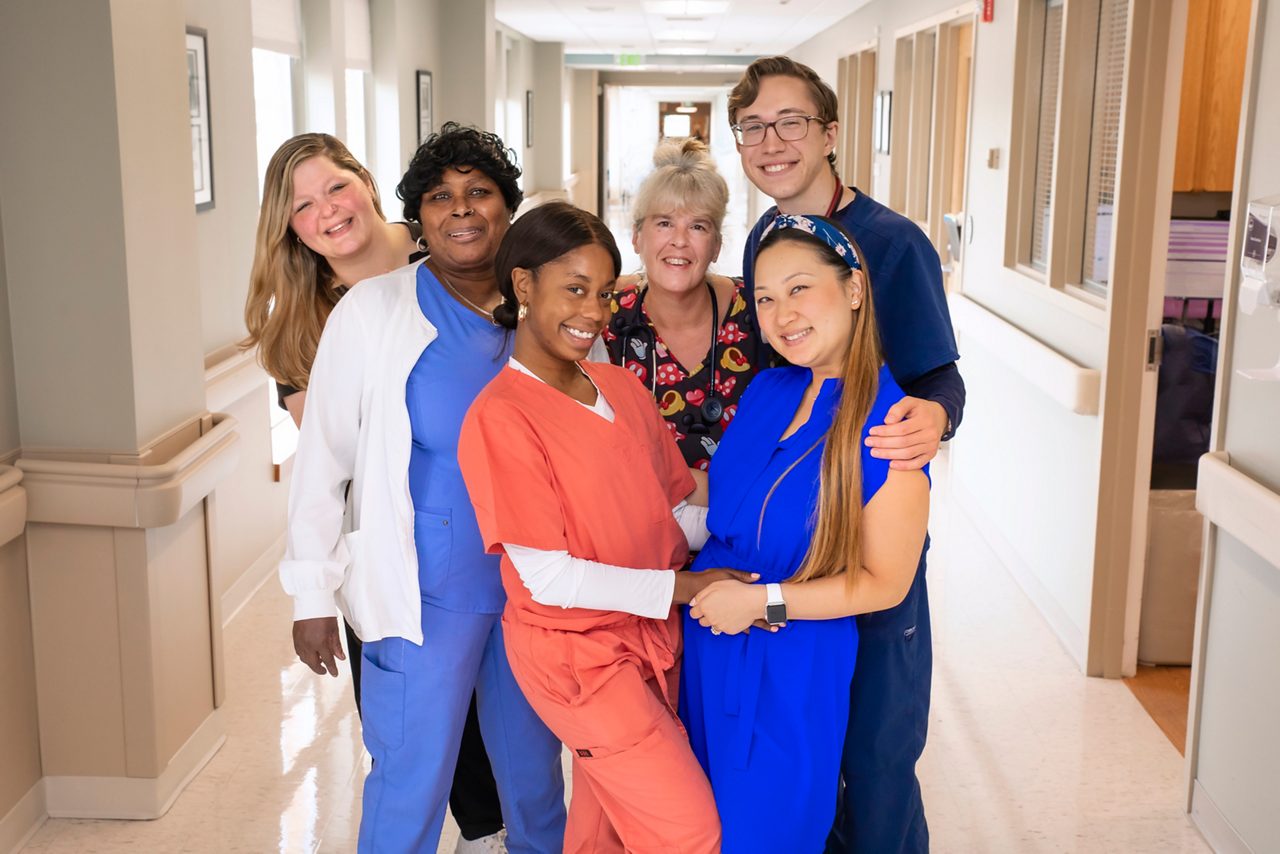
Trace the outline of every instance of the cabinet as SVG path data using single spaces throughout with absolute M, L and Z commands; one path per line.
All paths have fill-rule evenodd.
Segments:
M 1174 183 L 1175 192 L 1209 191 L 1226 192 L 1232 191 L 1248 37 L 1250 0 L 1189 0 Z

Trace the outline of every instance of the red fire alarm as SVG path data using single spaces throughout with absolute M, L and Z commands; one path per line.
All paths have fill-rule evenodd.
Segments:
M 992 22 L 994 13 L 994 0 L 982 0 L 982 21 L 987 23 Z

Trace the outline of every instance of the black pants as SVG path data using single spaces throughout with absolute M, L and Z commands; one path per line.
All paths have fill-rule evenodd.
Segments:
M 503 828 L 501 807 L 494 777 L 483 741 L 479 724 L 475 696 L 473 692 L 464 728 L 449 801 L 450 809 L 464 839 L 473 840 L 496 833 Z M 347 642 L 348 654 L 358 714 L 360 710 L 361 651 L 362 643 L 344 619 L 343 624 Z

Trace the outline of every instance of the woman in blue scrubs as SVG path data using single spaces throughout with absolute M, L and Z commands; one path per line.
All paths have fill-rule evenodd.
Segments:
M 565 815 L 559 742 L 540 721 L 521 693 L 507 662 L 499 618 L 505 604 L 497 557 L 486 555 L 456 457 L 462 420 L 476 394 L 506 365 L 513 341 L 491 318 L 500 301 L 493 264 L 496 251 L 521 200 L 517 168 L 496 135 L 448 124 L 418 150 L 398 190 L 408 219 L 421 222 L 427 259 L 367 280 L 344 297 L 330 315 L 314 362 L 291 492 L 288 551 L 280 569 L 285 588 L 295 599 L 295 646 L 330 669 L 340 650 L 335 613 L 339 608 L 364 642 L 361 694 L 365 743 L 374 761 L 364 787 L 359 849 L 363 852 L 436 852 L 465 721 L 473 691 L 512 852 L 559 852 L 563 842 Z M 350 483 L 350 533 L 342 534 L 346 484 Z
M 836 223 L 824 218 L 780 216 L 761 244 L 756 263 L 754 295 L 762 333 L 791 365 L 763 372 L 749 388 L 710 468 L 710 538 L 692 569 L 730 568 L 761 573 L 760 582 L 716 581 L 694 599 L 687 614 L 681 710 L 694 750 L 710 779 L 722 821 L 725 852 L 822 852 L 835 812 L 857 644 L 855 614 L 891 608 L 907 595 L 923 545 L 928 517 L 928 479 L 924 472 L 890 470 L 888 461 L 873 457 L 863 440 L 904 395 L 882 363 L 868 285 L 855 244 Z

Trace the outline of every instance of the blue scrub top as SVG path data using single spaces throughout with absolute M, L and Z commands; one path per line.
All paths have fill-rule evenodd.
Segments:
M 875 312 L 885 360 L 898 384 L 905 388 L 918 378 L 959 358 L 941 276 L 941 265 L 936 251 L 922 230 L 912 221 L 854 188 L 855 200 L 832 215 L 862 248 L 873 294 Z M 744 251 L 743 275 L 748 303 L 755 311 L 753 295 L 755 258 L 763 231 L 778 213 L 774 206 L 762 216 L 749 234 Z M 954 423 L 959 424 L 958 413 L 949 413 Z
M 412 445 L 409 468 L 409 486 L 415 513 L 414 532 L 422 600 L 441 608 L 458 612 L 501 613 L 506 600 L 501 583 L 498 556 L 486 554 L 476 519 L 458 464 L 457 449 L 462 422 L 475 397 L 508 362 L 515 336 L 465 307 L 447 292 L 425 263 L 417 271 L 417 295 L 420 308 L 438 331 L 438 337 L 423 350 L 406 383 L 406 401 L 411 425 Z
M 723 825 L 725 853 L 789 850 L 820 851 L 833 819 L 858 638 L 855 618 L 792 622 L 776 634 L 754 630 L 744 634 L 715 636 L 684 613 L 685 645 L 680 710 L 695 753 L 711 781 Z M 708 527 L 712 536 L 693 564 L 693 571 L 724 567 L 760 572 L 760 583 L 781 582 L 797 573 L 809 549 L 820 480 L 822 451 L 841 394 L 838 380 L 824 382 L 808 421 L 789 437 L 781 440 L 813 375 L 807 368 L 785 367 L 762 372 L 749 387 L 711 465 Z M 866 425 L 881 424 L 888 409 L 904 396 L 889 371 L 881 368 L 878 393 Z M 862 446 L 862 501 L 868 502 L 888 478 L 889 462 L 875 458 Z

